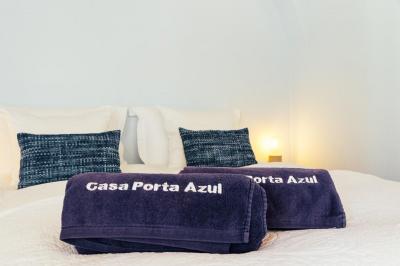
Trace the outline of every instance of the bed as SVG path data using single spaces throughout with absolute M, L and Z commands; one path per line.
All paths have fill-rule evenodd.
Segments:
M 342 200 L 347 216 L 347 228 L 341 229 L 274 231 L 271 235 L 271 240 L 259 251 L 238 255 L 223 255 L 192 253 L 141 253 L 90 255 L 78 255 L 73 247 L 59 240 L 61 211 L 65 186 L 66 182 L 56 182 L 31 187 L 21 190 L 0 191 L 0 265 L 133 265 L 273 265 L 400 265 L 400 210 L 400 183 L 385 180 L 375 176 L 348 171 L 334 170 L 330 171 Z M 143 165 L 128 165 L 123 167 L 123 172 L 168 173 L 177 173 L 180 169 L 150 167 Z M 257 165 L 266 167 L 278 165 Z M 279 165 L 280 168 L 288 165 Z

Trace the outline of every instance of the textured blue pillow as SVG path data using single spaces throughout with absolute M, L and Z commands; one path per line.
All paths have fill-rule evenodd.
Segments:
M 179 129 L 183 144 L 186 160 L 188 166 L 202 166 L 225 167 L 237 167 L 249 165 L 257 163 L 249 139 L 249 133 L 247 128 L 236 130 L 206 130 L 196 131 L 180 128 Z
M 101 133 L 85 134 L 36 135 L 35 134 L 21 133 L 18 134 L 18 140 L 21 151 L 20 178 L 18 188 L 23 188 L 35 185 L 52 182 L 66 180 L 76 174 L 88 172 L 121 172 L 120 167 L 119 150 L 120 130 Z

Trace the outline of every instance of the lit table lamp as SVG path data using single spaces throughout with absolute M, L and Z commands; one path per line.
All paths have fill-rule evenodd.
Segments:
M 274 138 L 265 138 L 262 143 L 262 147 L 264 151 L 264 153 L 268 155 L 268 162 L 282 162 L 282 154 L 280 150 L 279 143 L 278 139 Z

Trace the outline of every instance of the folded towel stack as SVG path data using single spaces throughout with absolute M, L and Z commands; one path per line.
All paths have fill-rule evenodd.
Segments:
M 287 168 L 247 167 L 234 168 L 214 167 L 187 167 L 180 173 L 195 173 L 199 174 L 206 173 L 214 173 L 215 175 L 232 174 L 240 174 L 245 175 L 253 180 L 261 186 L 266 192 L 268 205 L 267 218 L 268 229 L 311 229 L 334 228 L 344 228 L 346 225 L 346 216 L 339 196 L 337 192 L 333 181 L 328 171 L 320 169 Z
M 265 191 L 251 179 L 243 175 L 231 174 L 183 174 L 179 175 L 161 174 L 128 174 L 88 173 L 75 176 L 69 180 L 67 184 L 62 216 L 61 240 L 74 245 L 79 253 L 86 254 L 153 251 L 151 252 L 184 251 L 218 253 L 242 253 L 259 249 L 266 232 L 266 198 Z

